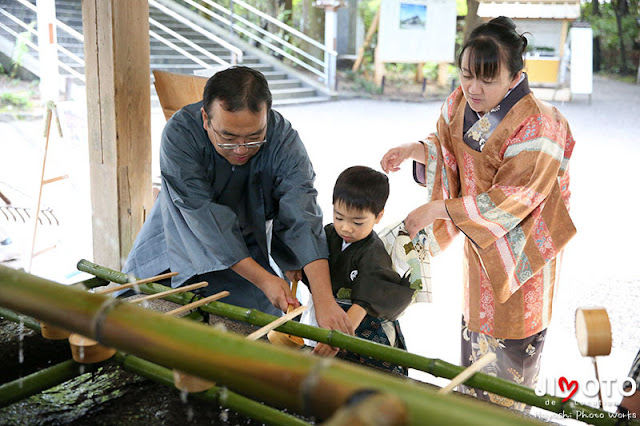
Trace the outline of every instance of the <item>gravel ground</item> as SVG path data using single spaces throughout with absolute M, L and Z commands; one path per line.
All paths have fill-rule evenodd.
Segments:
M 592 360 L 580 357 L 574 335 L 574 316 L 576 307 L 605 306 L 612 322 L 613 344 L 611 355 L 598 358 L 601 379 L 620 382 L 626 377 L 631 362 L 640 347 L 640 273 L 635 263 L 639 252 L 634 243 L 640 236 L 635 221 L 640 205 L 637 197 L 630 196 L 640 151 L 638 136 L 640 129 L 640 86 L 595 77 L 592 100 L 578 95 L 570 102 L 557 105 L 569 121 L 577 143 L 572 161 L 572 215 L 579 232 L 566 249 L 559 288 L 544 353 L 541 379 L 556 382 L 560 376 L 578 380 L 581 385 L 594 377 Z M 316 169 L 320 203 L 327 223 L 331 221 L 331 192 L 336 177 L 345 168 L 355 164 L 377 167 L 384 152 L 396 144 L 424 137 L 434 129 L 442 102 L 393 102 L 371 99 L 349 99 L 334 102 L 277 108 L 293 123 L 305 142 Z M 91 217 L 85 132 L 82 126 L 84 103 L 80 101 L 59 105 L 66 130 L 64 139 L 53 139 L 50 146 L 51 174 L 57 169 L 70 174 L 71 178 L 47 188 L 45 204 L 55 209 L 62 223 L 58 226 L 41 227 L 38 236 L 39 245 L 57 242 L 56 248 L 34 259 L 33 272 L 60 282 L 77 281 L 82 275 L 75 272 L 75 264 L 79 258 L 91 259 Z M 459 334 L 461 311 L 461 238 L 441 256 L 433 260 L 434 304 L 410 306 L 401 321 L 410 352 L 459 364 Z M 41 165 L 39 161 L 44 143 L 41 120 L 0 123 L 0 190 L 29 202 Z M 422 189 L 413 183 L 410 169 L 406 167 L 391 177 L 391 194 L 381 227 L 401 219 L 421 202 L 424 196 Z M 24 224 L 5 221 L 0 215 L 0 226 L 5 227 L 19 247 L 29 245 L 29 228 Z M 157 150 L 164 121 L 160 108 L 152 107 L 152 138 L 154 146 L 154 176 L 158 175 Z M 611 396 L 605 399 L 605 408 L 613 410 L 621 397 L 615 386 Z M 448 381 L 413 372 L 412 377 L 440 385 Z M 574 398 L 581 402 L 596 403 L 579 391 Z

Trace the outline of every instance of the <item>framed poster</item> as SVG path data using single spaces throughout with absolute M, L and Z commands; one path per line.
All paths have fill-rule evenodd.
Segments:
M 402 2 L 400 3 L 399 26 L 400 29 L 405 29 L 425 30 L 426 28 L 427 5 Z
M 378 50 L 379 60 L 383 62 L 417 63 L 430 61 L 443 62 L 453 62 L 455 54 L 456 8 L 456 0 L 382 0 L 381 5 L 380 24 L 378 36 Z

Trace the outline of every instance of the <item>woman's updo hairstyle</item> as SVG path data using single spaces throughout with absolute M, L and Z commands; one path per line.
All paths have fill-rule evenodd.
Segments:
M 523 58 L 527 45 L 527 38 L 516 32 L 516 24 L 508 17 L 501 16 L 475 28 L 464 45 L 458 57 L 458 68 L 462 70 L 462 58 L 465 50 L 469 50 L 469 60 L 468 64 L 469 70 L 474 76 L 487 79 L 492 79 L 498 75 L 503 62 L 513 77 L 524 68 Z

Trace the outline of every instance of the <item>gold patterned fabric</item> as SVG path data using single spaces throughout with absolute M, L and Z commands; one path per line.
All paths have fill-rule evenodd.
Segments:
M 482 368 L 480 372 L 507 380 L 534 389 L 537 384 L 542 350 L 545 342 L 546 330 L 542 331 L 524 339 L 501 339 L 468 330 L 463 318 L 462 325 L 461 342 L 462 366 L 468 367 L 484 355 L 491 352 L 496 354 L 496 359 Z M 460 385 L 460 391 L 483 400 L 487 400 L 499 405 L 522 411 L 530 408 L 523 403 L 476 388 Z

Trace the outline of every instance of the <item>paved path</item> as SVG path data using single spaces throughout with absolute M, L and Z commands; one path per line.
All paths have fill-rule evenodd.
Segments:
M 599 360 L 601 379 L 621 381 L 626 376 L 631 361 L 640 346 L 640 282 L 638 242 L 640 238 L 637 222 L 640 203 L 634 189 L 640 155 L 640 86 L 595 78 L 591 105 L 586 96 L 578 96 L 572 102 L 558 105 L 569 121 L 577 143 L 572 161 L 572 214 L 579 232 L 566 250 L 559 290 L 543 358 L 542 377 L 557 383 L 559 376 L 580 380 L 581 385 L 594 376 L 591 361 L 580 356 L 574 335 L 574 315 L 576 307 L 605 306 L 610 314 L 613 331 L 613 349 L 611 355 Z M 331 221 L 331 192 L 336 176 L 349 165 L 362 164 L 378 168 L 379 159 L 387 149 L 399 143 L 424 137 L 433 130 L 439 113 L 440 102 L 414 103 L 356 100 L 279 108 L 300 133 L 308 149 L 318 175 L 319 202 L 325 214 L 325 222 Z M 43 238 L 59 239 L 58 249 L 39 258 L 34 265 L 34 272 L 62 281 L 73 281 L 71 274 L 78 257 L 91 258 L 90 229 L 90 213 L 85 145 L 80 138 L 68 137 L 51 148 L 58 148 L 57 167 L 69 171 L 73 176 L 46 200 L 48 204 L 56 207 L 64 221 L 58 230 L 43 233 Z M 434 279 L 434 304 L 412 306 L 401 320 L 409 351 L 459 364 L 459 334 L 461 311 L 461 237 L 450 249 L 432 263 Z M 38 174 L 37 147 L 43 144 L 41 122 L 0 123 L 0 184 L 26 188 L 28 178 Z M 401 219 L 422 202 L 424 191 L 413 183 L 409 167 L 391 176 L 391 194 L 381 226 Z M 154 148 L 155 153 L 164 121 L 160 109 L 154 109 L 152 116 Z M 412 372 L 415 377 L 442 385 L 448 382 Z M 606 403 L 610 406 L 620 399 L 616 386 Z M 11 225 L 10 231 L 19 235 L 25 234 L 25 226 Z M 595 402 L 579 392 L 576 397 L 582 401 Z M 157 175 L 157 160 L 153 165 Z

